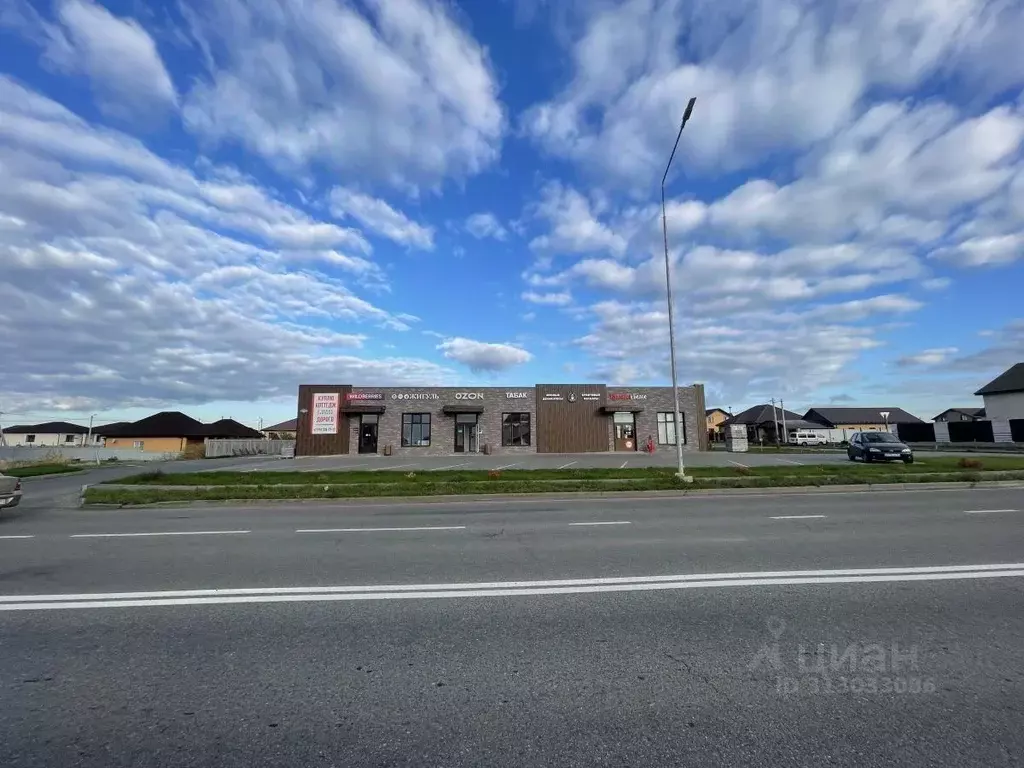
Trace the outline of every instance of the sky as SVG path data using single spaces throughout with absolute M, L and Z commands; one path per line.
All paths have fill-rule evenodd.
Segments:
M 671 382 L 659 187 L 687 100 L 697 97 L 665 186 L 679 383 L 704 382 L 707 404 L 737 410 L 775 397 L 795 411 L 823 405 L 899 406 L 927 419 L 947 408 L 982 404 L 972 393 L 1024 355 L 1024 5 L 1014 0 L 464 0 L 32 0 L 0 0 L 0 422 L 119 420 L 174 408 L 199 418 L 273 422 L 294 416 L 298 384 L 521 386 L 555 382 L 661 385 Z

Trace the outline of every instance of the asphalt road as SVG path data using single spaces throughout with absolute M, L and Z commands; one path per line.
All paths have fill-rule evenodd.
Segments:
M 0 525 L 0 766 L 178 766 L 869 765 L 1004 766 L 1024 763 L 1024 491 L 997 489 L 643 499 L 214 507 L 117 511 L 26 508 Z

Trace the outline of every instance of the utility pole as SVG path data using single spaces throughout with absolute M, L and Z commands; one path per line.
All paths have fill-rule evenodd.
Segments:
M 775 400 L 773 397 L 771 401 L 773 416 L 773 430 L 775 438 L 775 442 L 778 447 L 779 444 L 779 436 L 778 434 L 779 430 L 778 417 L 775 405 Z
M 0 411 L 0 447 L 6 446 L 6 439 L 3 430 L 2 417 L 4 413 L 3 411 Z
M 689 101 L 682 118 L 678 133 L 661 183 L 662 220 L 663 226 L 664 250 L 670 350 L 670 362 L 674 404 L 674 423 L 677 458 L 677 477 L 684 482 L 692 482 L 692 478 L 685 474 L 682 445 L 682 419 L 680 410 L 675 355 L 672 289 L 668 245 L 665 194 L 665 183 L 684 128 L 691 115 L 696 100 L 693 96 Z
M 95 447 L 92 442 L 94 418 L 96 414 L 90 414 L 88 432 L 86 445 L 95 449 Z M 100 463 L 98 452 L 94 450 L 94 457 L 98 466 Z
M 784 402 L 780 397 L 780 408 L 782 416 L 783 434 L 783 440 L 784 444 L 788 444 L 788 430 L 786 422 L 786 414 L 784 406 Z

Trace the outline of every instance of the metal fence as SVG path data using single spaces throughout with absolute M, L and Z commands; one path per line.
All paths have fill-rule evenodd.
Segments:
M 243 439 L 209 439 L 205 439 L 206 458 L 218 458 L 238 456 L 257 456 L 266 455 L 290 457 L 294 456 L 295 441 L 291 440 Z
M 180 453 L 150 452 L 128 448 L 122 449 L 95 447 L 58 446 L 0 446 L 0 461 L 19 462 L 72 461 L 92 462 L 115 461 L 164 461 L 180 458 Z

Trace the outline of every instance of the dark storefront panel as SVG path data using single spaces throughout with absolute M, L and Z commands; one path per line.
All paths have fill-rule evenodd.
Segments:
M 913 423 L 903 423 L 895 425 L 898 438 L 905 442 L 935 442 L 935 428 L 933 424 L 925 423 L 921 424 Z
M 348 417 L 340 411 L 345 408 L 346 396 L 351 389 L 349 385 L 300 385 L 298 397 L 296 452 L 297 456 L 347 454 L 349 450 L 349 430 Z M 337 393 L 339 410 L 335 434 L 312 434 L 313 395 L 321 393 Z
M 535 389 L 537 416 L 536 442 L 538 453 L 575 453 L 609 451 L 608 417 L 601 411 L 606 399 L 606 385 L 574 385 L 554 384 L 550 385 L 538 385 Z
M 1024 442 L 1024 419 L 1011 419 L 1009 422 L 1013 442 Z
M 989 421 L 974 421 L 972 422 L 948 422 L 950 442 L 994 442 L 993 424 Z

